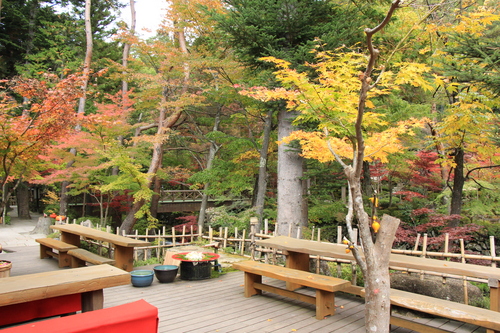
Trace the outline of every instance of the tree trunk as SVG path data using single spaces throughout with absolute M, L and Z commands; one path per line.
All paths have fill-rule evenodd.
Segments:
M 210 183 L 206 182 L 204 186 L 204 190 L 202 196 L 202 200 L 201 204 L 197 224 L 198 222 L 198 232 L 201 236 L 202 231 L 203 233 L 205 218 L 206 210 L 208 206 L 208 196 L 206 193 L 209 188 Z M 208 170 L 212 169 L 213 163 L 219 147 L 214 140 L 210 140 L 210 144 L 206 167 L 205 169 Z M 221 119 L 221 108 L 218 106 L 216 116 L 214 121 L 213 132 L 218 131 Z
M 172 128 L 179 119 L 183 111 L 180 105 L 173 110 L 172 114 L 167 117 L 167 109 L 163 106 L 169 96 L 168 92 L 170 87 L 165 86 L 162 95 L 162 100 L 160 104 L 160 114 L 158 118 L 158 125 L 157 134 L 158 138 L 162 138 L 168 129 Z M 163 143 L 162 140 L 156 140 L 153 145 L 153 152 L 148 174 L 147 181 L 151 187 L 153 179 L 161 164 L 162 148 Z M 135 216 L 146 202 L 145 198 L 142 198 L 135 202 L 121 225 L 121 229 L 130 234 L 137 220 L 136 216 Z M 176 34 L 179 42 L 179 47 L 184 54 L 188 54 L 184 32 L 183 28 L 179 28 Z M 187 63 L 184 66 L 184 77 L 180 94 L 183 95 L 188 91 L 188 83 L 190 75 L 190 69 Z
M 125 95 L 128 91 L 128 82 L 125 78 L 127 74 L 128 63 L 128 59 L 130 51 L 131 46 L 129 43 L 125 43 L 124 46 L 122 56 L 122 65 L 123 69 L 122 74 L 123 74 L 122 85 L 122 95 L 125 96 Z M 136 22 L 135 0 L 130 0 L 131 21 L 131 25 L 129 30 L 131 34 L 135 34 Z
M 52 233 L 53 231 L 49 228 L 52 224 L 52 219 L 49 217 L 39 217 L 39 218 L 35 227 L 31 232 L 30 230 L 30 234 L 42 234 L 47 235 Z
M 22 180 L 17 188 L 16 194 L 17 202 L 18 217 L 24 219 L 31 219 L 30 212 L 30 194 L 29 190 L 28 183 Z
M 272 127 L 272 122 L 273 110 L 269 109 L 266 117 L 263 132 L 262 146 L 260 151 L 259 172 L 258 176 L 256 193 L 254 206 L 258 220 L 257 231 L 262 229 L 263 214 L 266 194 L 267 186 L 267 177 L 268 179 L 267 168 L 268 152 L 269 146 Z
M 373 194 L 372 184 L 371 179 L 371 175 L 369 162 L 365 161 L 363 161 L 363 171 L 362 184 L 363 192 L 366 196 L 371 197 Z
M 464 150 L 458 147 L 455 151 L 454 161 L 455 163 L 452 193 L 450 210 L 450 214 L 460 215 L 462 210 L 462 201 L 463 189 L 465 181 L 464 174 Z M 452 219 L 448 224 L 449 227 L 457 227 L 460 221 L 459 219 Z
M 151 215 L 155 218 L 157 218 L 158 214 L 158 208 L 161 192 L 161 179 L 157 176 L 155 176 L 153 181 L 154 185 L 154 194 L 152 198 L 151 199 L 151 206 L 150 211 L 151 209 Z
M 304 203 L 302 183 L 303 171 L 303 158 L 299 156 L 297 149 L 287 144 L 280 144 L 278 148 L 278 186 L 277 202 L 278 206 L 277 219 L 277 231 L 278 235 L 287 235 L 291 232 L 290 236 L 297 237 L 298 231 L 302 227 L 307 226 L 307 207 Z M 297 115 L 295 112 L 289 112 L 284 108 L 279 111 L 278 128 L 278 140 L 281 140 L 290 134 L 294 129 L 292 122 Z
M 91 22 L 91 0 L 85 0 L 85 23 L 86 45 L 86 52 L 83 67 L 83 74 L 86 78 L 83 83 L 82 88 L 83 94 L 84 95 L 80 98 L 77 113 L 82 115 L 85 111 L 86 95 L 88 85 L 88 81 L 90 73 L 91 64 L 93 49 L 92 29 Z M 64 180 L 61 184 L 60 206 L 59 213 L 61 215 L 67 216 L 68 198 L 68 188 L 69 182 Z M 71 154 L 76 156 L 77 151 L 74 147 L 70 151 Z M 75 161 L 71 161 L 67 164 L 66 168 L 70 168 Z M 81 129 L 81 125 L 77 125 L 76 128 L 77 132 Z

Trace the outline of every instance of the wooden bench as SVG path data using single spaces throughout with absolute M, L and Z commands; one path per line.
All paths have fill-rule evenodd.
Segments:
M 86 262 L 96 265 L 108 264 L 113 265 L 115 264 L 115 260 L 103 257 L 81 248 L 76 249 L 68 250 L 67 254 L 71 257 L 71 267 L 73 268 L 86 266 Z
M 32 322 L 18 326 L 3 329 L 1 333 L 38 333 L 42 332 L 61 333 L 130 333 L 134 332 L 154 333 L 158 333 L 158 309 L 152 305 L 143 300 L 104 309 L 57 318 L 34 322 Z
M 335 313 L 334 292 L 348 288 L 351 284 L 349 281 L 327 276 L 316 274 L 298 270 L 251 261 L 233 263 L 234 268 L 245 272 L 244 278 L 245 284 L 245 297 L 250 297 L 254 295 L 262 294 L 262 291 L 270 292 L 297 300 L 316 305 L 316 319 L 322 319 Z M 262 283 L 262 276 L 264 276 L 284 281 L 288 281 L 316 289 L 316 297 L 311 296 Z
M 134 251 L 134 247 L 140 247 L 149 246 L 151 242 L 148 242 L 114 234 L 76 224 L 64 224 L 60 225 L 52 225 L 50 228 L 61 231 L 61 239 L 62 241 L 79 247 L 80 243 L 82 237 L 105 242 L 112 244 L 114 248 L 114 254 L 115 266 L 126 271 L 132 271 L 134 259 L 133 257 Z
M 41 259 L 53 257 L 59 260 L 59 268 L 71 266 L 71 257 L 66 253 L 70 250 L 79 248 L 77 246 L 70 244 L 64 242 L 56 239 L 50 238 L 41 238 L 36 240 L 36 242 L 40 243 L 40 257 Z M 58 252 L 54 252 L 55 249 Z
M 3 278 L 0 284 L 0 325 L 4 325 L 39 318 L 64 314 L 81 310 L 83 312 L 103 309 L 104 294 L 102 289 L 117 286 L 130 284 L 131 278 L 129 273 L 115 267 L 106 264 L 101 265 L 23 275 Z
M 476 325 L 487 328 L 487 333 L 500 332 L 499 322 L 500 316 L 500 268 L 455 262 L 397 254 L 390 254 L 390 269 L 417 272 L 434 272 L 448 278 L 470 277 L 487 281 L 490 289 L 490 306 L 489 310 L 454 302 L 395 289 L 391 291 L 391 300 L 392 304 L 438 316 Z M 286 256 L 286 267 L 307 271 L 309 267 L 309 255 L 352 261 L 356 261 L 351 253 L 345 253 L 345 245 L 312 241 L 281 236 L 277 236 L 264 240 L 256 241 L 257 245 L 274 248 L 282 251 Z M 391 317 L 392 324 L 422 332 L 446 332 L 397 317 Z M 360 287 L 352 286 L 343 290 L 364 297 L 364 290 Z
M 486 309 L 431 297 L 395 289 L 391 289 L 391 304 L 401 307 L 433 315 L 472 324 L 492 330 L 495 332 L 500 332 L 500 315 L 498 312 Z M 431 333 L 444 332 L 450 332 L 443 330 L 434 328 L 399 317 L 391 316 L 391 324 L 420 332 L 427 332 Z

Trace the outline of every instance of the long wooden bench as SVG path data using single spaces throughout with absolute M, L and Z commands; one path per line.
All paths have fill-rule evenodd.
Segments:
M 77 246 L 70 244 L 64 242 L 56 239 L 50 238 L 41 238 L 36 240 L 36 242 L 40 243 L 40 259 L 55 257 L 54 258 L 58 259 L 59 267 L 67 267 L 71 265 L 71 257 L 66 253 L 70 250 L 79 248 Z M 55 249 L 58 252 L 54 252 Z
M 390 269 L 418 272 L 424 271 L 437 273 L 447 277 L 463 277 L 478 278 L 486 280 L 490 289 L 490 309 L 484 309 L 455 302 L 394 289 L 391 290 L 391 303 L 398 306 L 438 316 L 476 325 L 487 328 L 488 333 L 496 332 L 500 333 L 500 268 L 425 258 L 396 254 L 390 254 Z M 281 250 L 286 256 L 286 267 L 305 271 L 309 270 L 309 255 L 353 261 L 355 260 L 351 253 L 345 253 L 345 245 L 296 239 L 284 236 L 279 236 L 255 242 L 255 244 Z M 410 320 L 392 316 L 391 324 L 422 332 L 447 332 L 419 324 Z M 360 287 L 352 286 L 343 290 L 364 297 L 364 290 Z
M 103 308 L 104 298 L 103 289 L 116 286 L 130 284 L 130 274 L 118 268 L 108 265 L 100 265 L 86 267 L 15 276 L 1 279 L 0 288 L 0 326 L 33 319 L 70 313 L 81 310 L 83 312 L 98 310 Z
M 81 248 L 71 249 L 67 253 L 71 258 L 71 267 L 73 268 L 86 266 L 86 262 L 96 265 L 108 264 L 113 265 L 115 264 L 115 260 L 108 258 L 103 257 Z
M 262 291 L 270 292 L 297 300 L 316 305 L 316 319 L 322 319 L 330 315 L 334 315 L 335 311 L 334 292 L 346 289 L 352 284 L 349 281 L 327 276 L 307 272 L 274 265 L 265 264 L 253 261 L 245 261 L 232 264 L 234 268 L 245 272 L 245 297 L 262 294 Z M 287 281 L 316 289 L 316 297 L 311 296 L 262 283 L 262 276 L 280 280 Z
M 126 271 L 132 271 L 133 269 L 134 257 L 133 256 L 135 247 L 150 246 L 149 242 L 144 241 L 122 236 L 91 228 L 76 224 L 64 224 L 60 225 L 52 225 L 50 228 L 61 231 L 61 240 L 71 245 L 80 246 L 81 237 L 106 242 L 112 244 L 114 248 L 114 260 L 116 261 L 115 266 Z
M 472 324 L 492 330 L 495 332 L 500 332 L 500 314 L 495 311 L 445 300 L 395 289 L 391 289 L 391 304 L 401 307 L 437 316 Z M 423 325 L 400 317 L 391 316 L 391 324 L 398 326 L 403 327 L 421 332 L 448 332 L 448 331 L 437 329 L 432 329 L 428 326 Z

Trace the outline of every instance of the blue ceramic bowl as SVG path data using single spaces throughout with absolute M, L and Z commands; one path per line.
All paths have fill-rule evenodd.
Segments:
M 160 265 L 154 267 L 154 272 L 156 277 L 160 283 L 169 283 L 174 281 L 177 275 L 178 271 L 178 266 L 176 265 Z
M 132 285 L 136 287 L 143 287 L 150 286 L 152 283 L 154 276 L 154 271 L 148 270 L 135 270 L 130 272 Z

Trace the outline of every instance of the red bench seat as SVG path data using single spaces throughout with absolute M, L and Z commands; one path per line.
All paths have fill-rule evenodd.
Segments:
M 81 301 L 81 294 L 73 294 L 37 300 L 28 302 L 3 306 L 0 307 L 0 326 L 8 325 L 36 319 L 49 317 L 78 312 L 82 310 Z
M 3 329 L 1 333 L 97 333 L 135 333 L 139 332 L 144 333 L 154 333 L 158 332 L 158 309 L 152 305 L 143 300 L 104 309 L 80 313 L 73 315 L 34 322 L 30 322 L 22 325 Z

